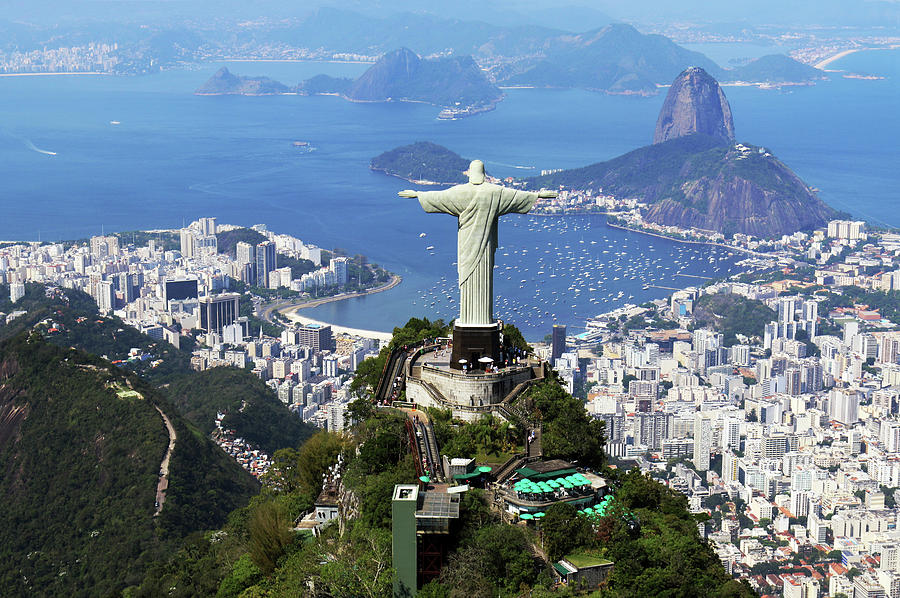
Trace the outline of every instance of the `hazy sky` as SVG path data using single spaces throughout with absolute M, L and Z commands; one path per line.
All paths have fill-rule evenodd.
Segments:
M 494 22 L 505 25 L 538 24 L 582 31 L 601 26 L 613 18 L 639 24 L 668 22 L 727 23 L 750 25 L 861 25 L 886 27 L 896 35 L 900 24 L 900 0 L 755 0 L 751 3 L 716 0 L 629 0 L 564 0 L 565 8 L 551 0 L 525 0 L 488 2 L 473 0 L 458 0 L 450 4 L 444 0 L 307 0 L 302 2 L 279 0 L 0 0 L 0 19 L 9 20 L 21 19 L 46 25 L 86 20 L 145 20 L 157 22 L 176 22 L 186 18 L 206 20 L 299 17 L 319 6 L 325 5 L 365 13 L 425 12 L 449 18 Z

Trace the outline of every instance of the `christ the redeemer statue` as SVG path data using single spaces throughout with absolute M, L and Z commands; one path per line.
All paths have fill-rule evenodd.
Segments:
M 470 181 L 442 191 L 418 191 L 407 190 L 399 192 L 399 196 L 407 198 L 418 198 L 423 209 L 430 213 L 445 213 L 458 217 L 458 270 L 460 294 L 460 314 L 456 324 L 464 326 L 488 326 L 493 324 L 493 276 L 494 258 L 498 237 L 497 228 L 499 216 L 510 213 L 527 213 L 538 198 L 552 198 L 558 195 L 551 191 L 530 192 L 508 188 L 485 182 L 484 166 L 482 161 L 473 159 L 467 172 Z

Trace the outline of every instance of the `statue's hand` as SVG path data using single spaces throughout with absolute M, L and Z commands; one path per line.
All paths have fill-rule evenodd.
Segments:
M 559 194 L 555 191 L 542 190 L 538 192 L 538 197 L 541 198 L 556 198 Z
M 411 190 L 404 190 L 399 192 L 398 191 L 398 196 L 405 198 L 415 198 L 417 197 L 417 193 L 415 191 Z

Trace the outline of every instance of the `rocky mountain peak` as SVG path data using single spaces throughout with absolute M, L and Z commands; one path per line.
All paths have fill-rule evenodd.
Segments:
M 717 81 L 703 69 L 699 67 L 690 67 L 678 75 L 671 85 L 658 118 L 653 143 L 656 144 L 680 137 L 699 133 L 722 140 L 727 143 L 734 141 L 734 128 L 731 110 L 727 100 Z

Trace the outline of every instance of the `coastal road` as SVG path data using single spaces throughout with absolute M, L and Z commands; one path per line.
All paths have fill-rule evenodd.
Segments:
M 156 507 L 153 517 L 158 516 L 162 509 L 166 498 L 166 493 L 168 486 L 169 463 L 172 452 L 174 448 L 177 436 L 170 420 L 160 408 L 157 406 L 155 407 L 163 419 L 169 435 L 169 442 L 167 450 L 163 460 L 160 466 L 160 470 L 156 493 Z

